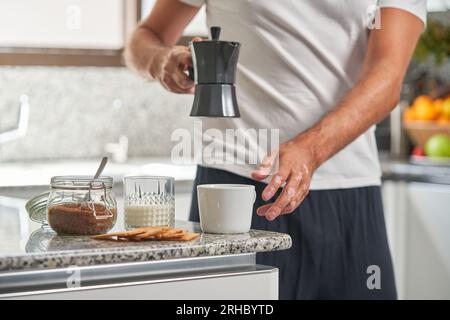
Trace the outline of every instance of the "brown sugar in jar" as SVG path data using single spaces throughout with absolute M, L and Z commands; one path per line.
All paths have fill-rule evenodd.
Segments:
M 115 208 L 108 209 L 105 205 L 98 203 L 91 203 L 83 202 L 81 203 L 66 203 L 50 206 L 48 209 L 48 221 L 51 228 L 60 235 L 94 235 L 108 232 L 114 225 L 117 217 Z
M 117 217 L 117 203 L 112 189 L 113 183 L 112 177 L 105 176 L 101 176 L 95 179 L 90 176 L 56 176 L 51 178 L 51 189 L 48 194 L 45 221 L 55 231 L 60 235 L 93 235 L 107 232 L 114 227 Z

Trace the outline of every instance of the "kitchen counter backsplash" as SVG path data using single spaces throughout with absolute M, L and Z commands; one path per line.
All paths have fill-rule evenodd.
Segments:
M 0 162 L 52 159 L 60 159 L 95 158 L 105 154 L 105 144 L 118 142 L 121 135 L 128 137 L 128 157 L 169 156 L 174 142 L 170 141 L 171 132 L 179 127 L 192 130 L 193 124 L 189 117 L 193 96 L 168 93 L 156 82 L 149 82 L 140 78 L 125 68 L 115 67 L 0 67 L 0 133 L 14 129 L 19 118 L 21 101 L 29 104 L 29 121 L 24 134 L 13 140 L 1 143 L 0 138 Z

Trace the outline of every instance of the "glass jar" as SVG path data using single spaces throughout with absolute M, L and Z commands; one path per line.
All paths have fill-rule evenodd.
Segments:
M 40 195 L 30 200 L 27 204 L 27 209 L 32 220 L 44 223 L 48 223 L 53 230 L 61 235 L 94 235 L 108 232 L 115 224 L 117 217 L 117 204 L 112 190 L 113 180 L 111 177 L 100 177 L 94 180 L 88 176 L 59 176 L 51 178 L 51 191 Z M 43 216 L 43 209 L 47 210 L 45 218 Z

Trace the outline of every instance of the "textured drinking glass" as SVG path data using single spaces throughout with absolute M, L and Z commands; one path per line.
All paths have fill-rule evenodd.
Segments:
M 127 229 L 140 227 L 153 226 L 168 226 L 173 227 L 175 222 L 174 177 L 152 176 L 128 176 L 124 178 L 124 224 Z

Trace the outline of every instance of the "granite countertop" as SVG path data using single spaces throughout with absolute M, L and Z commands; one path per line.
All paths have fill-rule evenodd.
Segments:
M 253 230 L 244 234 L 201 234 L 201 238 L 188 242 L 161 241 L 123 242 L 94 240 L 87 236 L 58 236 L 50 228 L 38 228 L 25 239 L 21 239 L 16 235 L 10 235 L 16 239 L 11 239 L 0 242 L 0 272 L 58 268 L 73 266 L 86 266 L 106 264 L 193 257 L 199 257 L 283 250 L 291 247 L 292 241 L 289 235 L 274 232 Z M 199 225 L 191 222 L 177 221 L 176 226 L 192 231 L 200 232 Z

